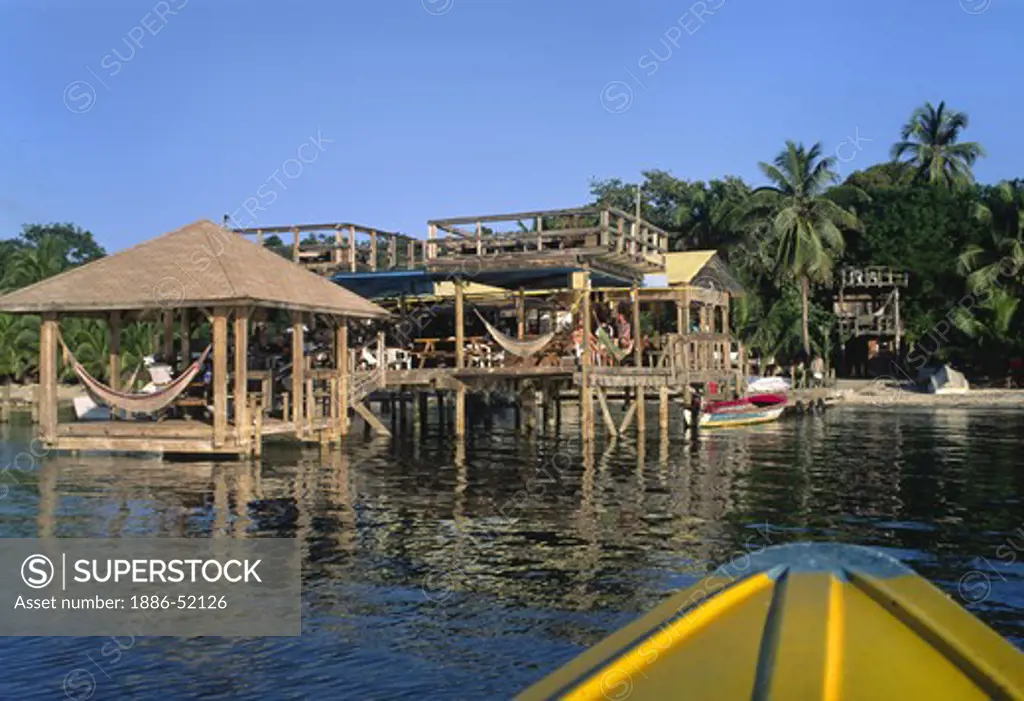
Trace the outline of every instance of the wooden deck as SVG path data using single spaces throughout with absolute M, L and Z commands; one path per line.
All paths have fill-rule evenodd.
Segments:
M 131 420 L 105 421 L 84 421 L 58 424 L 56 439 L 52 448 L 58 450 L 186 454 L 234 455 L 250 453 L 251 447 L 248 443 L 239 443 L 233 422 L 229 423 L 225 439 L 217 444 L 214 440 L 212 423 L 195 420 L 172 419 L 161 421 Z M 261 436 L 285 436 L 297 438 L 318 438 L 319 432 L 331 430 L 331 418 L 315 418 L 304 431 L 298 430 L 294 422 L 273 418 L 265 418 L 262 423 Z

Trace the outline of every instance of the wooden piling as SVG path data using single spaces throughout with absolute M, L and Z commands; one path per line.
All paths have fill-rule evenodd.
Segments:
M 339 373 L 339 380 L 338 384 L 339 400 L 338 433 L 343 436 L 348 434 L 349 427 L 348 412 L 350 404 L 349 397 L 348 328 L 347 318 L 343 318 L 338 321 L 338 325 L 335 330 L 335 366 Z
M 670 407 L 669 402 L 669 391 L 668 387 L 661 387 L 659 390 L 659 425 L 662 432 L 666 432 L 669 428 L 670 416 L 669 411 Z
M 57 316 L 53 313 L 43 314 L 40 330 L 39 384 L 37 398 L 39 415 L 40 435 L 44 444 L 48 445 L 55 441 L 57 433 L 57 344 L 59 328 Z
M 214 311 L 212 323 L 213 341 L 213 437 L 214 448 L 223 446 L 226 440 L 228 419 L 227 413 L 228 335 L 228 309 L 224 307 L 217 307 Z
M 291 404 L 292 414 L 291 419 L 297 432 L 301 432 L 303 421 L 303 411 L 304 371 L 305 367 L 304 354 L 304 314 L 300 312 L 292 312 L 292 381 Z
M 249 411 L 247 367 L 248 353 L 248 312 L 239 308 L 236 312 L 234 323 L 234 406 L 235 424 L 237 441 L 240 447 L 247 444 L 251 436 L 251 424 Z
M 632 322 L 634 338 L 634 361 L 637 368 L 643 367 L 643 338 L 641 330 L 641 319 L 638 287 L 635 283 L 631 291 L 632 311 Z M 637 429 L 639 434 L 644 434 L 646 430 L 645 391 L 643 385 L 638 385 L 635 390 L 635 396 Z
M 581 430 L 584 441 L 591 441 L 595 438 L 593 398 L 591 390 L 591 367 L 593 361 L 591 343 L 592 326 L 591 311 L 591 285 L 590 272 L 587 270 L 582 273 L 583 281 L 583 302 L 582 306 L 583 324 L 583 354 L 581 376 L 580 399 Z
M 464 282 L 460 280 L 455 280 L 455 309 L 456 343 L 456 368 L 462 370 L 465 366 L 464 311 Z M 455 435 L 460 436 L 465 435 L 466 429 L 465 421 L 466 405 L 466 386 L 460 383 L 456 393 Z

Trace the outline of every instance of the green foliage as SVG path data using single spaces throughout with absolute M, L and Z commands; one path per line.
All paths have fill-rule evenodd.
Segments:
M 972 168 L 977 159 L 986 155 L 981 145 L 975 142 L 960 142 L 960 136 L 969 124 L 968 116 L 964 113 L 947 109 L 944 100 L 936 107 L 929 102 L 915 110 L 910 119 L 901 130 L 901 140 L 892 147 L 891 154 L 894 161 L 906 156 L 916 170 L 915 180 L 921 183 L 952 188 L 964 187 L 973 182 Z
M 971 214 L 978 197 L 974 191 L 954 191 L 922 185 L 869 188 L 870 204 L 860 207 L 858 214 L 863 225 L 862 230 L 847 237 L 847 250 L 843 263 L 856 266 L 873 265 L 889 266 L 906 271 L 910 274 L 910 285 L 901 303 L 909 341 L 920 339 L 938 324 L 965 294 L 964 279 L 957 269 L 957 260 L 961 252 L 971 244 L 983 241 L 987 236 L 984 225 Z
M 800 284 L 802 300 L 801 334 L 804 354 L 809 357 L 811 353 L 810 318 L 810 285 L 817 283 L 831 283 L 833 264 L 845 247 L 844 230 L 858 230 L 861 225 L 856 215 L 831 199 L 827 189 L 838 180 L 834 158 L 822 156 L 820 142 L 809 149 L 790 140 L 772 163 L 760 163 L 761 170 L 771 184 L 754 190 L 745 203 L 736 209 L 732 220 L 760 243 L 775 276 L 780 282 L 795 281 Z

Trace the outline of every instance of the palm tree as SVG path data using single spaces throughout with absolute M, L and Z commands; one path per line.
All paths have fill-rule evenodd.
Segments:
M 45 237 L 35 246 L 27 246 L 14 251 L 11 256 L 2 280 L 2 286 L 6 289 L 15 289 L 35 283 L 60 273 L 69 267 L 66 255 L 66 248 L 57 237 Z
M 1019 347 L 1019 340 L 1014 329 L 1017 312 L 1021 301 L 1001 288 L 993 288 L 979 306 L 969 311 L 959 305 L 954 311 L 952 318 L 954 325 L 968 337 L 977 343 L 979 348 L 985 355 L 983 359 L 989 373 L 994 374 L 1004 368 L 1003 362 L 1008 353 Z
M 720 249 L 732 243 L 732 232 L 727 225 L 730 211 L 744 200 L 750 193 L 749 188 L 738 178 L 728 177 L 723 180 L 713 180 L 706 184 L 702 182 L 687 183 L 673 214 L 673 222 L 682 235 L 678 247 L 680 251 L 688 248 L 703 249 Z
M 0 318 L 0 376 L 19 382 L 36 367 L 38 356 L 38 317 L 27 317 L 3 314 Z
M 808 326 L 809 292 L 811 283 L 829 283 L 835 257 L 843 251 L 845 244 L 843 229 L 858 230 L 862 227 L 856 215 L 838 205 L 830 197 L 837 191 L 828 189 L 838 180 L 834 158 L 822 156 L 820 142 L 807 149 L 803 144 L 787 141 L 786 148 L 779 153 L 772 163 L 759 163 L 761 170 L 773 184 L 757 188 L 737 214 L 738 222 L 761 240 L 776 279 L 798 281 L 801 287 L 802 307 L 801 327 L 804 354 L 810 357 L 811 341 Z M 856 188 L 843 188 L 865 199 L 864 193 Z
M 915 110 L 901 131 L 901 140 L 892 146 L 891 155 L 895 161 L 909 155 L 909 162 L 916 167 L 918 180 L 931 184 L 957 188 L 973 182 L 972 167 L 977 159 L 986 155 L 984 148 L 977 142 L 960 142 L 961 133 L 968 127 L 969 119 L 966 113 L 948 110 L 944 101 L 936 107 L 929 102 Z
M 125 326 L 122 332 L 121 341 L 122 363 L 123 370 L 130 374 L 145 364 L 145 357 L 154 355 L 158 346 L 156 340 L 159 336 L 158 324 L 150 322 L 139 322 Z
M 68 318 L 62 324 L 62 337 L 76 358 L 92 376 L 102 381 L 111 381 L 108 376 L 109 364 L 109 353 L 108 332 L 106 322 L 94 319 Z M 65 366 L 66 377 L 70 377 L 70 366 Z
M 1010 276 L 1004 283 L 1015 281 L 1024 266 L 1024 185 L 1019 181 L 1004 181 L 990 191 L 984 201 L 977 205 L 974 215 L 980 221 L 989 226 L 992 238 L 991 246 L 970 245 L 958 257 L 958 271 L 967 277 L 968 288 L 972 291 L 982 291 L 1006 276 Z

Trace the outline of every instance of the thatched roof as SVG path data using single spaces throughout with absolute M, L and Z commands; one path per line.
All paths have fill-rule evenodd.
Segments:
M 216 306 L 254 306 L 360 317 L 386 317 L 387 312 L 375 304 L 208 220 L 203 220 L 0 297 L 0 311 L 22 313 L 165 309 Z

